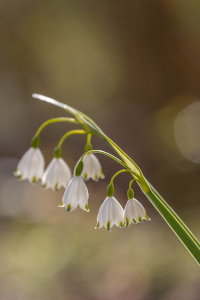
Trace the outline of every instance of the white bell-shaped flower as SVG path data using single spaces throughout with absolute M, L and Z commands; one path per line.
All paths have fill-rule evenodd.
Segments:
M 127 226 L 129 226 L 132 222 L 133 224 L 142 223 L 144 218 L 146 220 L 150 220 L 150 219 L 147 215 L 145 210 L 141 203 L 134 198 L 133 199 L 129 199 L 126 204 L 124 212 L 124 217 L 126 225 Z
M 109 232 L 114 224 L 118 227 L 123 227 L 124 225 L 124 212 L 122 207 L 118 201 L 112 196 L 113 197 L 107 197 L 102 204 L 99 210 L 97 218 L 97 226 L 94 228 L 101 228 L 104 226 Z
M 71 171 L 69 167 L 65 161 L 61 158 L 55 158 L 55 156 L 49 164 L 42 177 L 42 184 L 44 188 L 51 188 L 55 191 L 58 191 L 62 186 L 65 188 L 66 188 L 71 178 Z
M 97 157 L 93 154 L 87 154 L 83 159 L 83 164 L 84 164 L 82 173 L 81 176 L 85 179 L 83 180 L 87 180 L 91 178 L 96 181 L 98 181 L 100 177 L 101 179 L 105 178 L 104 174 L 103 173 L 101 165 Z
M 14 174 L 16 177 L 17 175 L 20 180 L 28 179 L 31 183 L 35 183 L 37 180 L 41 178 L 44 171 L 45 162 L 44 159 L 43 155 L 39 148 L 35 148 L 31 147 L 22 157 L 20 161 Z
M 81 177 L 82 176 L 74 176 L 69 183 L 67 187 L 63 196 L 62 202 L 60 206 L 65 206 L 67 211 L 72 211 L 79 205 L 81 209 L 88 211 L 89 211 L 88 206 L 88 202 L 89 194 L 86 185 Z

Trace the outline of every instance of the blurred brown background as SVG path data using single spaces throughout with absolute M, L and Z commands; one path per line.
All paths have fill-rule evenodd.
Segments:
M 41 123 L 49 118 L 66 115 L 64 111 L 51 105 L 31 98 L 32 93 L 40 93 L 68 104 L 84 112 L 96 121 L 99 125 L 141 168 L 148 179 L 182 218 L 199 239 L 200 180 L 200 122 L 200 2 L 193 0 L 174 1 L 170 0 L 101 1 L 35 0 L 0 0 L 0 156 L 0 299 L 12 300 L 75 299 L 125 299 L 144 300 L 200 299 L 199 267 L 138 188 L 135 185 L 135 196 L 145 207 L 152 221 L 124 229 L 113 228 L 110 234 L 105 229 L 94 230 L 99 207 L 106 195 L 106 188 L 111 177 L 120 167 L 108 158 L 100 157 L 106 179 L 98 183 L 87 182 L 90 195 L 88 214 L 78 208 L 70 214 L 58 208 L 63 192 L 54 193 L 50 190 L 42 190 L 39 182 L 34 186 L 25 181 L 19 183 L 12 175 L 21 156 L 30 146 L 30 140 Z M 47 163 L 51 160 L 53 149 L 61 136 L 74 126 L 65 124 L 47 126 L 41 136 L 41 147 Z M 74 136 L 65 141 L 62 154 L 72 169 L 84 150 L 85 136 Z M 116 197 L 124 207 L 130 175 L 122 174 L 115 181 Z M 113 152 L 101 140 L 93 138 L 94 148 Z

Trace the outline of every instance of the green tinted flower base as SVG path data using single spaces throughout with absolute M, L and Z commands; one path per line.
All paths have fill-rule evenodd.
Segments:
M 77 123 L 83 127 L 84 131 L 88 134 L 99 136 L 101 138 L 111 146 L 113 150 L 117 153 L 121 160 L 111 155 L 106 154 L 106 152 L 95 150 L 97 151 L 92 150 L 87 153 L 98 153 L 105 154 L 109 156 L 117 161 L 127 169 L 131 170 L 131 173 L 133 177 L 137 182 L 143 192 L 147 197 L 163 218 L 171 228 L 180 240 L 197 262 L 200 265 L 200 244 L 196 237 L 192 233 L 176 213 L 158 193 L 155 189 L 146 179 L 143 174 L 141 170 L 133 160 L 116 144 L 108 137 L 104 133 L 99 127 L 93 120 L 83 113 L 65 104 L 59 102 L 55 100 L 42 95 L 34 94 L 33 95 L 34 98 L 50 103 L 59 107 L 65 110 L 69 113 L 73 115 Z M 107 230 L 110 230 L 110 224 L 107 224 Z

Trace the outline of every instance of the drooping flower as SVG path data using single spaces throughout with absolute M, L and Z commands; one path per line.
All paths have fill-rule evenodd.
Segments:
M 45 162 L 44 159 L 43 155 L 39 148 L 37 148 L 31 147 L 22 157 L 20 161 L 14 174 L 16 177 L 17 175 L 20 180 L 28 179 L 31 183 L 35 183 L 37 180 L 41 178 L 44 171 Z
M 44 188 L 51 188 L 56 191 L 58 191 L 62 186 L 65 188 L 66 188 L 71 178 L 71 171 L 69 167 L 65 161 L 60 157 L 61 158 L 55 158 L 55 156 L 49 164 L 42 177 L 42 184 Z
M 97 224 L 95 228 L 101 228 L 104 226 L 109 231 L 110 231 L 114 224 L 118 227 L 123 227 L 124 225 L 124 212 L 122 207 L 118 201 L 112 196 L 113 197 L 107 197 L 102 204 L 99 210 L 97 218 Z
M 79 205 L 81 209 L 88 211 L 89 211 L 88 206 L 88 202 L 89 194 L 86 185 L 81 177 L 82 176 L 74 176 L 69 183 L 69 184 L 66 189 L 63 197 L 62 202 L 60 206 L 65 206 L 67 211 L 72 211 Z
M 93 154 L 87 154 L 83 159 L 83 164 L 84 164 L 82 173 L 81 176 L 85 179 L 83 180 L 87 180 L 91 178 L 96 181 L 98 181 L 100 177 L 101 179 L 105 178 L 104 174 L 103 173 L 101 165 L 97 157 Z
M 129 199 L 126 204 L 124 212 L 124 217 L 126 225 L 127 226 L 129 226 L 132 222 L 133 224 L 142 223 L 144 218 L 146 220 L 150 220 L 150 219 L 147 215 L 145 210 L 141 203 L 134 198 L 133 199 Z

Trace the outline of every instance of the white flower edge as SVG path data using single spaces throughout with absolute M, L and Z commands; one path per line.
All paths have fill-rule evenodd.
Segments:
M 120 228 L 124 226 L 124 211 L 122 207 L 118 201 L 113 197 L 107 197 L 104 201 L 100 207 L 97 218 L 97 224 L 95 228 L 98 229 L 102 228 L 104 226 L 109 232 L 113 226 L 114 225 L 115 225 Z
M 127 201 L 124 211 L 124 217 L 125 223 L 127 227 L 132 224 L 142 223 L 144 218 L 145 221 L 146 220 L 150 221 L 151 219 L 148 217 L 144 208 L 140 202 L 134 198 Z
M 88 206 L 88 201 L 89 195 L 87 187 L 81 176 L 74 176 L 69 183 L 66 189 L 62 199 L 62 203 L 60 204 L 60 208 L 61 207 L 65 206 L 67 212 L 72 211 L 79 205 L 81 209 L 86 210 L 84 211 L 89 211 Z
M 83 166 L 82 175 L 81 173 L 82 178 L 86 181 L 90 179 L 90 178 L 94 180 L 94 181 L 98 181 L 99 179 L 103 179 L 105 178 L 104 174 L 102 170 L 102 167 L 97 157 L 93 154 L 87 154 L 83 159 Z M 80 161 L 80 159 L 76 165 L 77 166 Z M 75 169 L 76 171 L 76 166 Z
M 14 173 L 15 176 L 18 176 L 19 179 L 22 180 L 28 179 L 31 183 L 35 183 L 37 180 L 41 178 L 44 171 L 45 161 L 42 153 L 40 149 L 31 147 L 30 149 L 26 151 L 19 162 L 16 170 Z
M 42 184 L 43 188 L 51 188 L 55 191 L 57 191 L 62 187 L 66 188 L 71 178 L 71 171 L 67 163 L 61 158 L 53 158 L 46 169 L 42 177 Z

